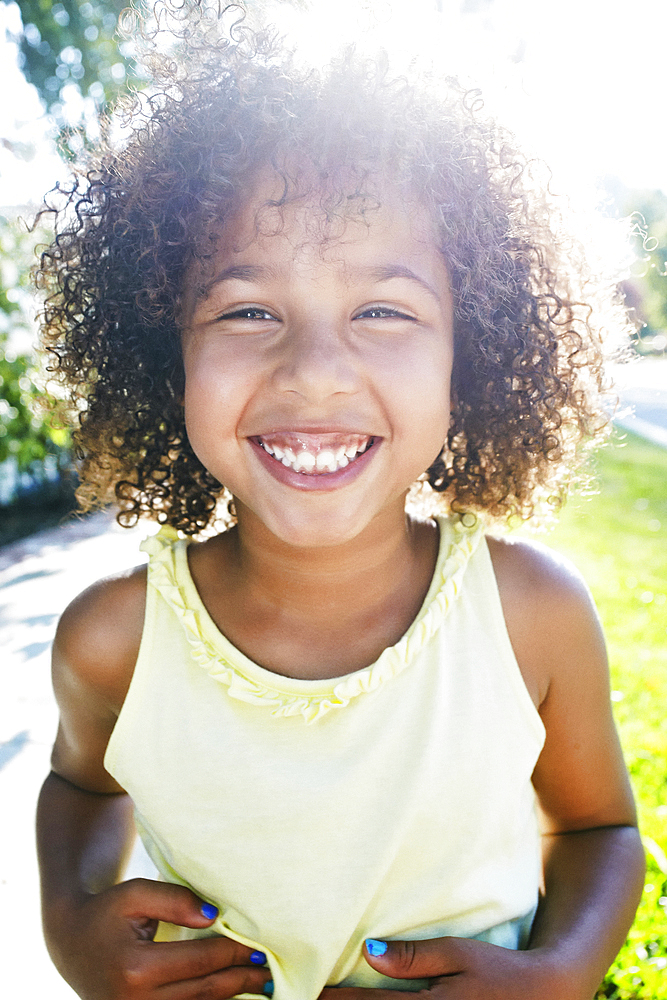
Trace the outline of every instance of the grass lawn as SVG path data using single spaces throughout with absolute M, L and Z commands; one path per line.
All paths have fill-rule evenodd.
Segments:
M 543 540 L 572 559 L 587 579 L 599 608 L 609 645 L 614 708 L 639 808 L 641 830 L 647 851 L 648 871 L 643 901 L 629 939 L 597 996 L 622 1000 L 667 1000 L 667 765 L 667 452 L 627 433 L 616 433 L 612 443 L 595 458 L 600 493 L 589 499 L 574 497 L 565 507 L 556 526 Z

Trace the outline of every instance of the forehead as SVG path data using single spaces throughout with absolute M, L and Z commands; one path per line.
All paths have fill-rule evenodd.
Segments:
M 438 245 L 436 228 L 426 210 L 416 198 L 379 179 L 369 178 L 361 192 L 357 186 L 332 191 L 330 184 L 321 184 L 309 177 L 288 184 L 283 174 L 265 170 L 248 189 L 217 234 L 215 259 L 209 264 L 216 271 L 225 266 L 236 266 L 248 262 L 274 263 L 277 268 L 281 265 L 326 265 L 350 276 L 356 264 L 363 265 L 373 260 L 379 265 L 404 261 L 407 267 L 417 262 L 429 270 L 440 269 L 445 265 Z

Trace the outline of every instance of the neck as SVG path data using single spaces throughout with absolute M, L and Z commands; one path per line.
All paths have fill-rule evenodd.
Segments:
M 360 535 L 340 545 L 321 547 L 296 547 L 285 543 L 273 536 L 251 512 L 240 507 L 233 556 L 239 579 L 259 592 L 277 606 L 308 609 L 309 613 L 320 607 L 326 614 L 333 609 L 340 614 L 347 604 L 358 608 L 361 593 L 367 603 L 373 594 L 379 596 L 394 589 L 397 580 L 409 573 L 412 563 L 423 558 L 424 525 L 409 519 L 402 510 L 385 512 L 373 520 Z
M 385 647 L 392 645 L 404 634 L 419 610 L 430 583 L 437 554 L 437 531 L 432 523 L 412 521 L 401 510 L 380 514 L 359 536 L 337 547 L 293 547 L 274 537 L 252 513 L 239 504 L 237 529 L 220 536 L 205 561 L 192 559 L 193 577 L 214 620 L 223 633 L 252 659 L 275 672 L 304 677 L 338 676 L 372 663 Z

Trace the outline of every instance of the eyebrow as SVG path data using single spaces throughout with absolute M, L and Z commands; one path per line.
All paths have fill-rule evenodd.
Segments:
M 212 278 L 200 291 L 200 298 L 206 298 L 213 287 L 218 284 L 230 280 L 236 280 L 252 282 L 267 278 L 276 279 L 278 275 L 275 268 L 270 266 L 246 264 L 248 265 L 233 265 L 224 269 Z M 440 297 L 431 285 L 405 265 L 396 263 L 385 265 L 365 267 L 360 269 L 362 277 L 378 283 L 399 278 L 415 281 L 435 298 L 439 301 Z
M 436 291 L 429 283 L 419 276 L 406 266 L 401 264 L 391 264 L 375 267 L 363 268 L 361 272 L 367 274 L 370 279 L 379 282 L 388 281 L 397 278 L 402 278 L 415 281 L 439 301 L 440 297 Z
M 247 264 L 249 265 L 233 265 L 224 269 L 213 277 L 208 283 L 199 290 L 199 296 L 204 299 L 215 285 L 228 280 L 238 280 L 250 282 L 259 280 L 268 277 L 275 278 L 275 272 L 273 268 L 265 266 Z

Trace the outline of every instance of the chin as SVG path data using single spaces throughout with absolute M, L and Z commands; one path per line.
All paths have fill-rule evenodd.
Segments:
M 348 516 L 322 511 L 318 513 L 311 511 L 306 513 L 302 510 L 290 517 L 280 516 L 267 518 L 264 523 L 269 532 L 280 541 L 289 546 L 306 549 L 329 548 L 344 545 L 361 535 L 368 526 L 371 520 L 366 512 L 353 512 Z

